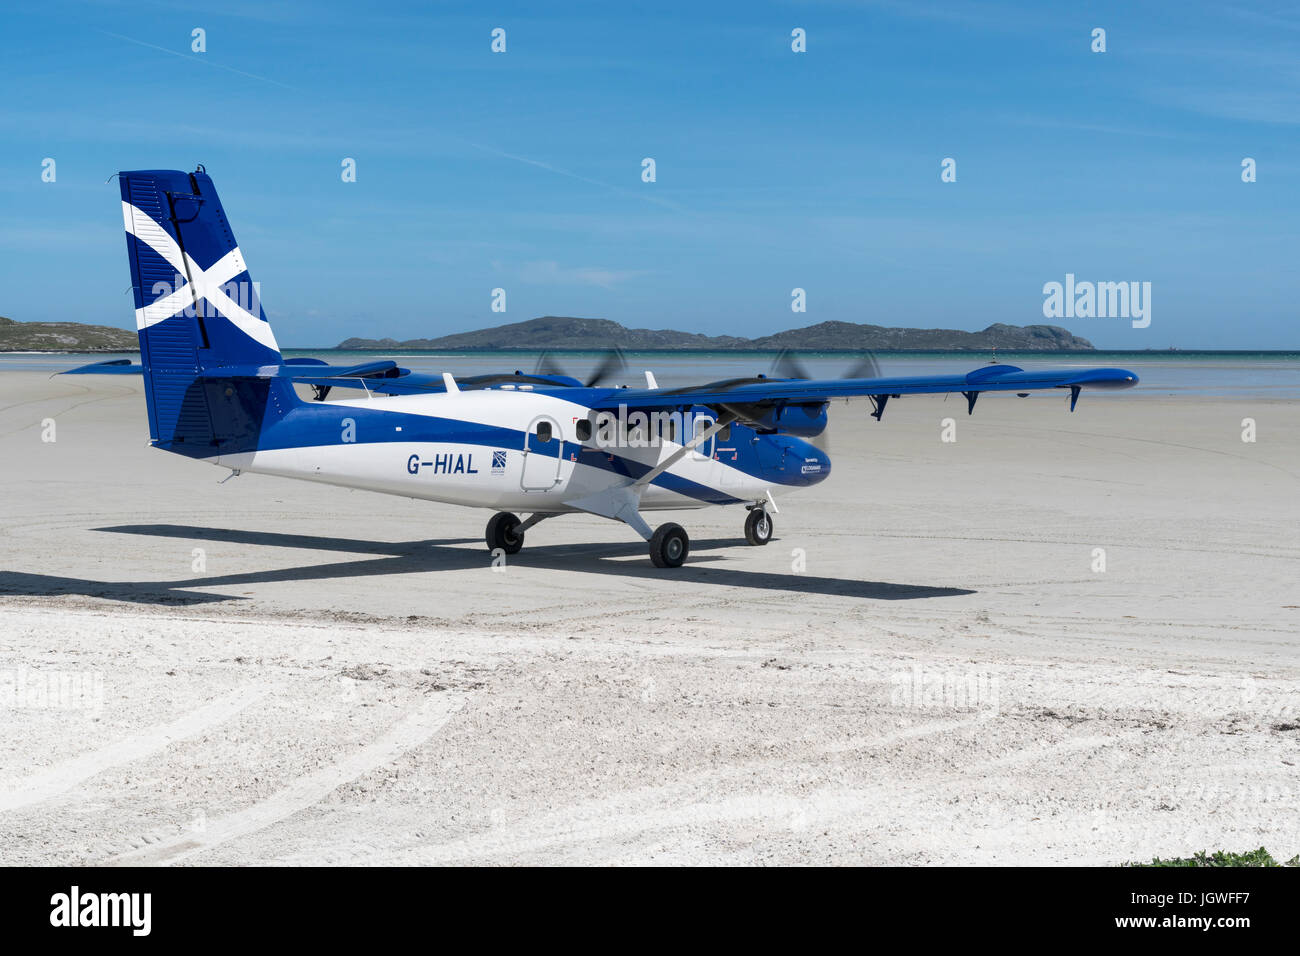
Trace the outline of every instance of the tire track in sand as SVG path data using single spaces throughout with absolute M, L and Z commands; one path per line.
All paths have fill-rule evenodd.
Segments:
M 155 726 L 97 750 L 75 757 L 21 780 L 0 792 L 0 812 L 9 811 L 47 800 L 74 788 L 88 779 L 108 769 L 157 753 L 176 741 L 188 738 L 226 721 L 268 693 L 273 688 L 264 685 L 244 688 L 204 705 L 176 720 Z
M 576 848 L 600 845 L 620 847 L 620 863 L 649 834 L 670 834 L 744 824 L 785 821 L 787 826 L 825 827 L 860 820 L 870 808 L 889 807 L 901 798 L 894 782 L 852 786 L 827 786 L 813 795 L 744 789 L 726 794 L 715 791 L 706 799 L 699 799 L 700 781 L 692 780 L 628 790 L 554 810 L 542 811 L 488 830 L 439 843 L 424 843 L 395 849 L 373 861 L 388 866 L 472 865 L 516 862 L 547 854 L 554 858 Z M 1051 759 L 1063 759 L 1132 740 L 1133 734 L 1119 733 L 1109 737 L 1095 734 L 1061 741 L 1047 746 L 1031 745 L 974 764 L 937 779 L 908 787 L 903 795 L 906 799 L 960 793 L 971 773 L 983 773 L 989 768 L 1010 769 Z M 978 718 L 936 722 L 885 735 L 875 743 L 886 745 L 962 726 L 979 726 Z
M 207 822 L 202 832 L 182 834 L 166 841 L 116 855 L 104 861 L 105 865 L 170 865 L 211 849 L 221 844 L 259 831 L 317 803 L 339 787 L 393 760 L 427 741 L 440 731 L 465 704 L 470 695 L 443 692 L 427 702 L 416 712 L 400 720 L 379 738 L 331 765 L 298 777 L 273 795 L 244 809 Z

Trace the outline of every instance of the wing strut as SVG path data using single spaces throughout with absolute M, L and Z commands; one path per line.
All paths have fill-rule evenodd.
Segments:
M 685 455 L 706 442 L 723 428 L 737 420 L 738 416 L 729 410 L 721 414 L 714 424 L 670 455 L 639 479 L 609 486 L 595 493 L 576 499 L 566 499 L 565 504 L 583 511 L 622 521 L 630 526 L 644 539 L 648 541 L 654 536 L 652 530 L 639 513 L 640 498 L 646 486 Z
M 687 454 L 705 443 L 722 429 L 735 422 L 739 417 L 736 412 L 727 409 L 713 424 L 666 458 L 634 483 L 633 487 L 640 488 L 647 486 L 657 477 Z

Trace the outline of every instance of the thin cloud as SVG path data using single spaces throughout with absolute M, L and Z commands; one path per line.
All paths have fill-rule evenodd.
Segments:
M 519 279 L 524 282 L 543 284 L 567 284 L 593 286 L 611 290 L 616 284 L 648 274 L 645 270 L 617 270 L 594 267 L 561 267 L 557 262 L 549 260 L 525 262 L 519 271 Z
M 207 59 L 205 54 L 199 57 L 182 53 L 134 38 L 109 31 L 98 31 L 102 34 L 182 58 L 192 62 L 200 62 L 206 65 L 284 88 L 296 92 L 302 92 L 296 88 L 269 78 L 239 70 Z
M 643 192 L 631 190 L 585 176 L 557 166 L 527 157 L 511 153 L 471 141 L 464 141 L 467 145 L 487 153 L 541 169 L 586 183 L 615 191 L 628 196 L 646 201 L 679 212 L 687 211 L 678 204 Z

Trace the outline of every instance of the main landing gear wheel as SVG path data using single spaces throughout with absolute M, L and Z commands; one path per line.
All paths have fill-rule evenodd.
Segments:
M 658 567 L 681 567 L 689 552 L 689 538 L 685 530 L 677 523 L 667 523 L 656 529 L 649 543 L 649 552 L 653 564 Z
M 773 532 L 773 524 L 771 518 L 764 509 L 755 508 L 749 512 L 745 522 L 744 531 L 746 541 L 751 545 L 759 546 L 766 545 L 771 539 Z
M 514 513 L 500 512 L 493 515 L 487 524 L 485 536 L 489 551 L 500 549 L 510 556 L 520 552 L 524 542 L 524 532 L 517 530 L 521 522 Z

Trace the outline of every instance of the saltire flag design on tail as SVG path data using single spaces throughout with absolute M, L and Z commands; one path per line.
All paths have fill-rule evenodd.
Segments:
M 260 302 L 260 298 L 210 177 L 201 167 L 191 174 L 173 170 L 128 171 L 118 174 L 152 440 L 160 445 L 212 446 L 222 429 L 221 415 L 214 416 L 205 385 L 197 380 L 203 370 L 224 365 L 279 366 L 283 359 Z

